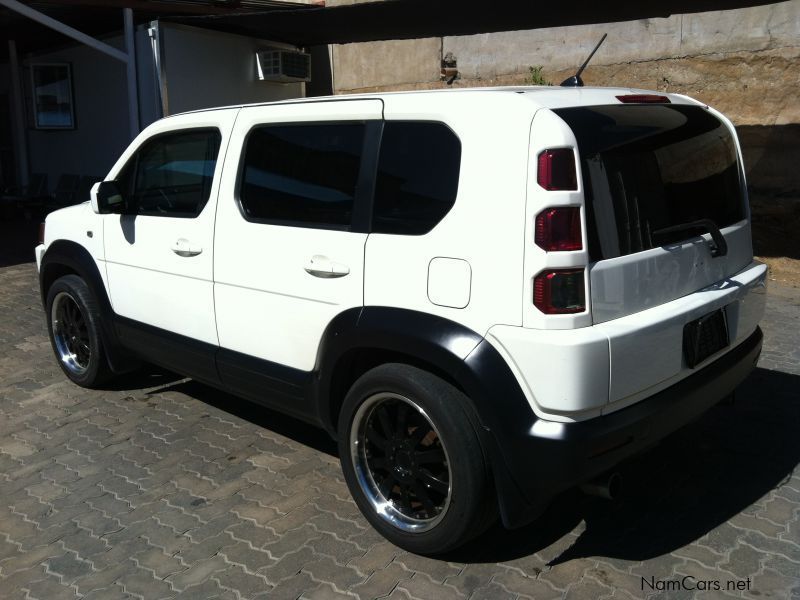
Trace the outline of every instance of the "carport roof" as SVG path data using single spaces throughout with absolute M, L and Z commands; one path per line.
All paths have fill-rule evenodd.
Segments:
M 24 2 L 28 6 L 86 34 L 95 37 L 119 33 L 123 28 L 122 8 L 132 8 L 135 23 L 139 24 L 166 17 L 180 18 L 185 16 L 218 15 L 229 15 L 234 14 L 242 16 L 255 12 L 276 14 L 286 10 L 308 10 L 312 5 L 275 0 L 33 0 Z M 19 54 L 36 52 L 74 43 L 71 39 L 0 4 L 0 59 L 7 57 L 8 48 L 4 40 L 15 40 Z
M 548 2 L 528 0 L 495 0 L 480 2 L 471 0 L 384 0 L 329 7 L 315 7 L 299 11 L 270 11 L 245 15 L 217 15 L 182 17 L 168 20 L 305 46 L 384 40 L 464 35 L 596 23 L 616 22 L 667 16 L 674 14 L 722 10 L 776 3 L 769 0 L 663 0 L 652 2 L 637 0 L 621 0 L 606 2 L 594 0 L 561 0 Z

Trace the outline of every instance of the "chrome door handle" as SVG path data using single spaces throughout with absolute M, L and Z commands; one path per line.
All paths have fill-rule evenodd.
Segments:
M 343 277 L 349 274 L 350 270 L 346 265 L 332 261 L 327 257 L 323 255 L 314 255 L 304 268 L 307 273 L 313 276 L 321 278 L 338 278 Z
M 198 255 L 202 252 L 202 248 L 194 245 L 184 238 L 179 238 L 173 245 L 171 249 L 174 253 L 182 257 L 190 257 Z

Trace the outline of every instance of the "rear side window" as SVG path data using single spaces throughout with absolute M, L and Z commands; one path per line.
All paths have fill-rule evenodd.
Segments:
M 685 240 L 703 232 L 659 233 L 661 229 L 709 218 L 721 229 L 745 218 L 744 199 L 735 142 L 728 128 L 710 112 L 699 106 L 673 105 L 615 105 L 560 109 L 554 111 L 570 126 L 577 139 L 582 168 L 587 210 L 590 222 L 590 250 L 593 260 L 621 256 Z
M 385 123 L 382 136 L 375 192 L 372 231 L 378 233 L 417 235 L 426 233 L 439 223 L 452 207 L 457 195 L 461 157 L 461 146 L 458 137 L 445 124 L 433 122 L 400 122 L 390 121 Z
M 326 123 L 328 124 L 276 125 L 257 127 L 251 131 L 246 142 L 240 188 L 240 201 L 244 215 L 250 220 L 292 225 L 346 227 L 351 221 L 363 146 L 365 125 L 361 123 Z
M 220 132 L 215 129 L 193 129 L 159 135 L 147 141 L 136 152 L 117 177 L 117 182 L 136 214 L 153 216 L 194 217 L 200 213 L 209 199 L 221 138 Z

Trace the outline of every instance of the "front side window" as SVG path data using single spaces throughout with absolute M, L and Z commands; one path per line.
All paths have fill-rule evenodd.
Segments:
M 342 228 L 349 226 L 351 222 L 363 148 L 365 125 L 361 123 L 323 123 L 319 124 L 273 125 L 258 127 L 251 131 L 246 142 L 239 194 L 242 210 L 247 220 L 291 225 Z
M 209 199 L 221 140 L 220 132 L 215 129 L 195 129 L 160 135 L 144 143 L 122 170 L 117 179 L 118 184 L 126 199 L 130 211 L 139 215 L 185 217 L 196 217 L 201 211 Z
M 445 124 L 434 122 L 390 122 L 385 123 L 381 143 L 377 176 L 372 230 L 377 233 L 416 235 L 427 233 L 446 215 L 455 202 L 458 188 L 461 154 L 461 145 L 457 136 Z

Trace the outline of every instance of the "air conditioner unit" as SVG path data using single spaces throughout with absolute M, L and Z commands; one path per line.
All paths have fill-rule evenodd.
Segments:
M 310 54 L 294 51 L 279 49 L 264 49 L 256 52 L 257 72 L 258 79 L 265 81 L 290 82 L 310 81 Z

